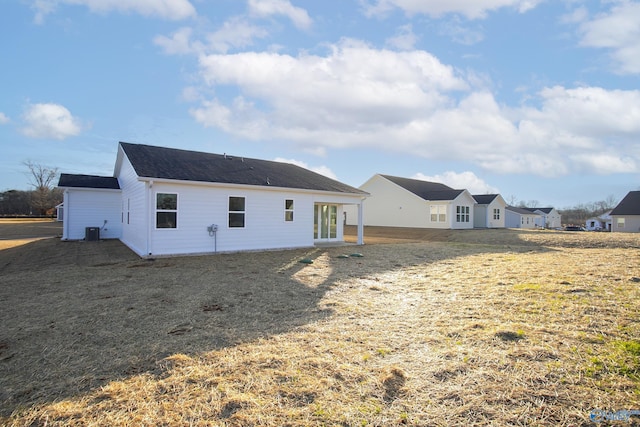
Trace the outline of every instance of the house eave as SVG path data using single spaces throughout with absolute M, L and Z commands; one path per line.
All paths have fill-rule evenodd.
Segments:
M 161 183 L 179 185 L 187 185 L 204 187 L 223 188 L 229 188 L 251 190 L 282 192 L 295 192 L 309 194 L 321 194 L 329 196 L 355 197 L 364 199 L 371 195 L 367 192 L 355 193 L 307 189 L 262 185 L 254 185 L 227 183 L 169 179 L 164 178 L 142 177 L 138 176 L 138 180 L 142 182 L 146 182 L 151 184 L 156 183 Z

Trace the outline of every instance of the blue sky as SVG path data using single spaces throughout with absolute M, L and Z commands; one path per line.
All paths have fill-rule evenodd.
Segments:
M 640 1 L 516 0 L 73 0 L 23 0 L 2 2 L 0 9 L 0 190 L 30 188 L 24 161 L 58 168 L 60 172 L 112 175 L 118 141 L 123 141 L 294 162 L 357 187 L 376 173 L 437 181 L 478 194 L 498 192 L 508 201 L 522 201 L 563 208 L 613 197 L 619 201 L 628 191 L 640 189 Z

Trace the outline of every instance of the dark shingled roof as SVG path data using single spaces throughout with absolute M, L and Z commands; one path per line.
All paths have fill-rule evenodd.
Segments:
M 540 215 L 527 208 L 523 208 L 511 206 L 507 206 L 506 209 L 519 214 L 524 215 Z
M 479 205 L 487 205 L 491 203 L 498 195 L 499 194 L 485 194 L 481 195 L 473 195 L 473 197 Z
M 368 193 L 304 168 L 288 163 L 262 160 L 243 157 L 216 154 L 153 146 L 120 142 L 121 147 L 132 165 L 138 176 L 148 178 L 261 186 L 289 188 L 355 194 L 366 195 Z
M 431 200 L 435 201 L 444 200 L 453 200 L 461 194 L 465 190 L 456 190 L 449 187 L 444 184 L 432 182 L 386 175 L 380 175 L 383 177 L 401 187 L 411 192 L 425 200 Z
M 610 215 L 640 215 L 640 191 L 630 191 L 619 203 L 610 213 Z
M 97 189 L 120 189 L 120 187 L 117 178 L 111 177 L 76 174 L 68 174 L 62 173 L 59 178 L 58 187 L 92 188 Z
M 544 208 L 539 208 L 536 207 L 532 208 L 523 208 L 529 210 L 530 212 L 534 212 L 539 211 L 546 213 L 544 214 L 548 214 L 555 208 L 550 207 Z

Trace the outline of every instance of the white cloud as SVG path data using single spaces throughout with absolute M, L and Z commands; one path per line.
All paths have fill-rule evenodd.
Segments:
M 264 38 L 268 36 L 268 32 L 263 28 L 253 25 L 244 18 L 240 17 L 235 17 L 226 21 L 221 28 L 207 36 L 208 45 L 212 51 L 225 53 L 232 48 L 241 48 L 251 46 L 256 38 Z
M 409 15 L 420 14 L 425 14 L 434 17 L 440 17 L 446 14 L 459 14 L 464 16 L 469 19 L 482 19 L 486 17 L 489 12 L 497 10 L 501 8 L 508 7 L 517 9 L 521 14 L 537 6 L 542 0 L 427 0 L 376 0 L 372 2 L 365 0 L 360 0 L 363 4 L 366 16 L 384 15 L 396 8 L 400 9 Z
M 82 126 L 80 122 L 77 118 L 73 117 L 69 110 L 62 105 L 50 103 L 29 104 L 22 117 L 25 125 L 22 129 L 23 134 L 29 137 L 36 138 L 56 139 L 61 140 L 69 137 L 78 135 L 82 130 Z
M 274 161 L 293 164 L 298 166 L 312 171 L 330 178 L 337 180 L 337 177 L 329 167 L 323 165 L 315 167 L 311 167 L 305 162 L 293 159 L 288 159 L 277 157 Z
M 640 74 L 640 3 L 623 1 L 614 4 L 609 13 L 597 16 L 591 20 L 585 22 L 580 26 L 581 40 L 580 44 L 585 47 L 602 48 L 610 50 L 610 55 L 615 64 L 615 71 L 622 74 Z
M 165 53 L 171 55 L 192 54 L 201 52 L 204 48 L 203 44 L 200 42 L 191 40 L 192 32 L 193 32 L 192 28 L 187 27 L 183 27 L 172 33 L 170 37 L 159 35 L 153 38 L 153 42 L 162 48 Z
M 107 13 L 113 11 L 129 13 L 136 13 L 146 16 L 152 16 L 170 20 L 180 20 L 196 16 L 196 11 L 192 4 L 187 0 L 33 0 L 31 7 L 36 13 L 34 20 L 37 23 L 42 23 L 46 15 L 54 12 L 59 5 L 76 5 L 85 6 L 95 13 Z
M 464 161 L 496 173 L 530 173 L 549 177 L 584 171 L 603 173 L 613 169 L 596 160 L 603 153 L 623 171 L 640 170 L 640 148 L 635 148 L 640 137 L 640 91 L 608 90 L 596 87 L 565 88 L 560 86 L 545 88 L 523 106 L 515 108 L 499 104 L 491 92 L 476 83 L 477 77 L 471 74 L 463 75 L 425 51 L 414 50 L 402 52 L 375 49 L 356 40 L 344 40 L 330 47 L 325 56 L 302 53 L 296 56 L 268 52 L 200 55 L 200 75 L 207 90 L 217 92 L 214 99 L 201 92 L 199 97 L 190 89 L 191 97 L 199 102 L 190 111 L 193 117 L 204 126 L 214 127 L 234 135 L 255 140 L 292 142 L 304 151 L 323 154 L 332 149 L 375 149 L 401 152 L 433 160 Z M 235 93 L 231 98 L 225 98 L 222 93 Z M 222 86 L 232 90 L 217 91 Z
M 413 32 L 411 24 L 407 24 L 399 28 L 396 35 L 386 40 L 386 45 L 400 50 L 412 50 L 414 47 L 418 39 L 416 35 Z
M 455 189 L 467 189 L 472 194 L 494 194 L 499 193 L 498 189 L 490 185 L 470 171 L 466 171 L 461 173 L 457 173 L 453 171 L 447 171 L 442 174 L 430 176 L 420 173 L 414 175 L 413 178 L 426 181 L 437 182 L 444 184 Z
M 297 28 L 302 29 L 309 29 L 313 23 L 306 10 L 292 5 L 289 0 L 249 0 L 248 4 L 250 12 L 253 15 L 261 17 L 269 17 L 275 15 L 282 15 L 290 19 Z
M 439 33 L 450 38 L 457 43 L 470 46 L 479 43 L 484 39 L 484 35 L 481 29 L 474 29 L 468 26 L 468 24 L 463 25 L 458 17 L 453 17 L 455 18 L 442 23 L 439 28 Z
M 160 46 L 165 53 L 171 55 L 200 54 L 205 54 L 210 52 L 227 53 L 230 49 L 243 48 L 253 45 L 255 38 L 263 38 L 268 36 L 268 32 L 263 28 L 252 24 L 242 17 L 232 17 L 223 23 L 223 25 L 218 29 L 205 35 L 206 42 L 194 39 L 193 34 L 193 29 L 189 27 L 180 28 L 169 36 L 157 35 L 153 40 L 154 44 Z
M 9 123 L 10 121 L 9 117 L 8 117 L 2 112 L 0 112 L 0 125 Z

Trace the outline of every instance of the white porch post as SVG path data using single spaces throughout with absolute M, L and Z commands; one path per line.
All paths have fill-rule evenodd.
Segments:
M 358 213 L 357 234 L 357 244 L 359 245 L 363 245 L 364 243 L 363 234 L 364 236 L 363 212 L 363 201 L 362 199 L 358 205 Z

